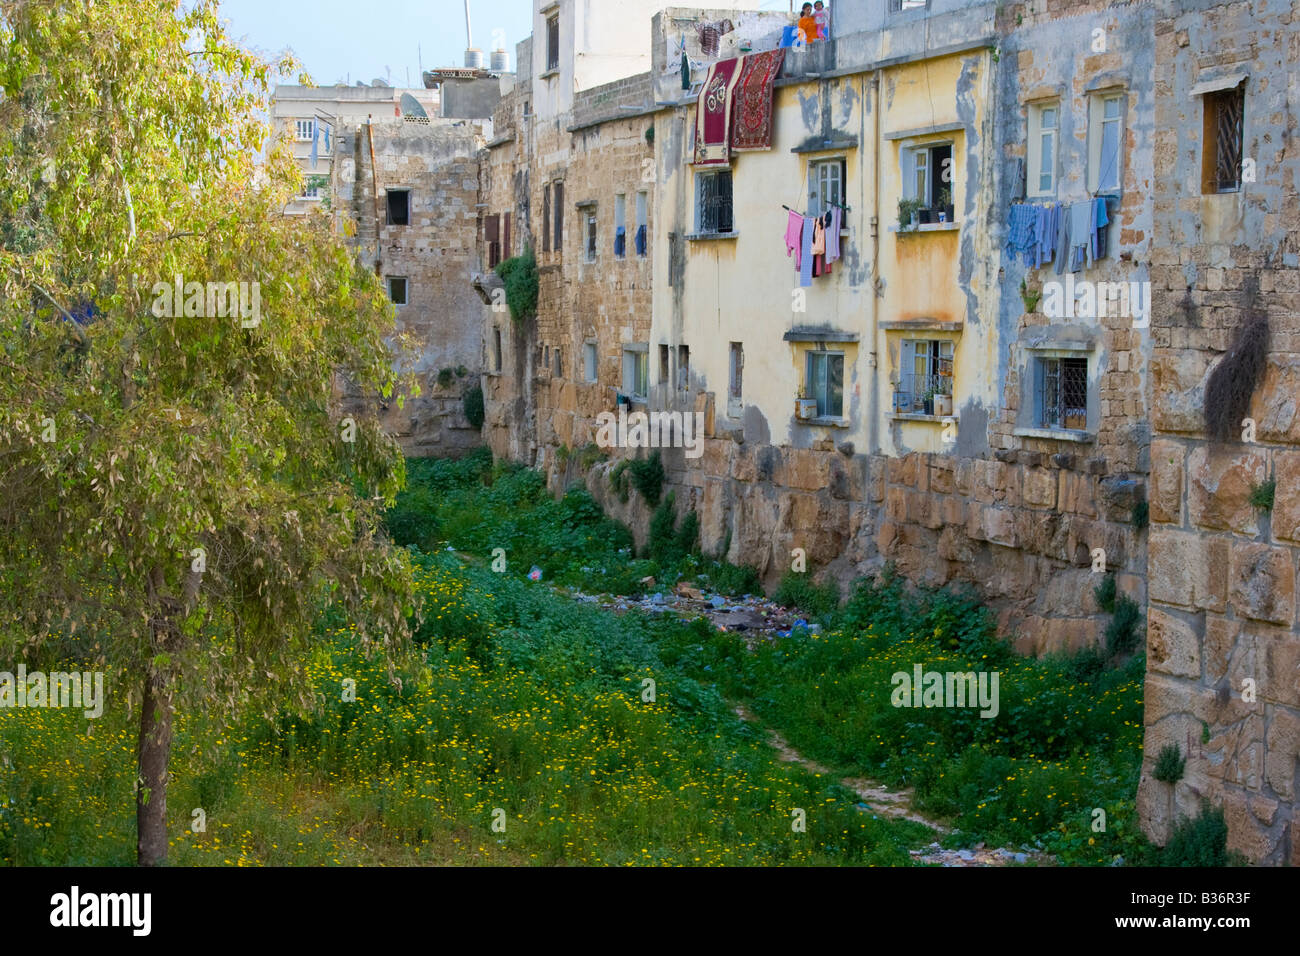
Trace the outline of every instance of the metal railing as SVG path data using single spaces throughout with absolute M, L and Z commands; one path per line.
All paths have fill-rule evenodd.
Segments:
M 932 401 L 928 411 L 926 407 L 926 395 L 932 397 L 944 390 L 951 397 L 953 380 L 951 375 L 929 375 L 903 374 L 895 385 L 894 408 L 895 413 L 912 414 L 934 414 Z

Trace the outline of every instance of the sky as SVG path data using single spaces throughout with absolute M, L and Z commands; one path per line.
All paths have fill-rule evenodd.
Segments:
M 351 84 L 381 78 L 396 86 L 421 86 L 420 68 L 462 67 L 466 45 L 464 0 L 219 0 L 222 13 L 244 45 L 269 56 L 290 47 L 317 85 L 329 85 L 341 80 Z M 502 46 L 510 53 L 510 66 L 513 70 L 515 45 L 530 33 L 533 0 L 469 0 L 474 46 L 484 50 L 486 62 L 492 49 Z M 763 0 L 762 9 L 786 9 L 788 0 Z M 708 6 L 683 0 L 664 0 L 664 6 Z

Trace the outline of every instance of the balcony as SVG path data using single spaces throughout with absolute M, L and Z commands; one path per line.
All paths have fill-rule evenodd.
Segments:
M 949 375 L 912 375 L 902 375 L 895 384 L 893 396 L 893 410 L 895 415 L 947 416 L 953 413 L 953 377 Z

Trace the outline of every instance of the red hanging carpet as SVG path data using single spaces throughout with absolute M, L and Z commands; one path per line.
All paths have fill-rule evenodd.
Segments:
M 745 56 L 717 62 L 711 65 L 697 102 L 696 132 L 693 164 L 699 166 L 728 165 L 730 161 L 732 98 Z
M 785 48 L 744 56 L 743 68 L 733 96 L 734 104 L 731 146 L 734 151 L 768 150 L 772 148 L 773 134 L 773 86 L 784 60 Z

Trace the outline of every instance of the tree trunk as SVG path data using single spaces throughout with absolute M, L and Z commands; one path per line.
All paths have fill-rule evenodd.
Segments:
M 168 846 L 166 823 L 166 789 L 172 733 L 173 693 L 167 676 L 150 664 L 145 680 L 138 747 L 137 816 L 137 861 L 140 866 L 156 866 L 165 862 Z

